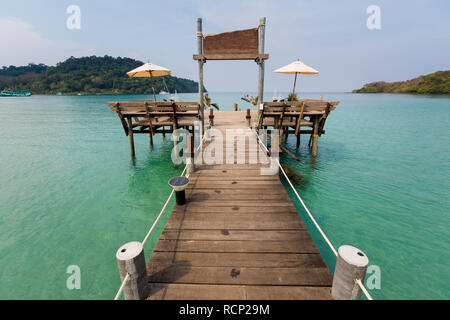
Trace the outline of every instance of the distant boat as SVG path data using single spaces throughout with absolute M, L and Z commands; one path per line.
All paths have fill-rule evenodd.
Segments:
M 279 96 L 277 91 L 276 90 L 272 98 L 272 100 L 273 102 L 282 101 L 285 99 L 286 98 L 284 98 L 280 96 Z
M 20 97 L 32 96 L 32 93 L 26 90 L 3 90 L 0 92 L 0 96 Z
M 170 94 L 170 92 L 168 88 L 164 79 L 163 77 L 164 88 L 166 90 L 162 90 L 158 93 L 161 95 L 165 95 Z
M 175 94 L 170 96 L 170 101 L 180 101 L 180 99 L 177 95 L 177 91 L 175 89 Z

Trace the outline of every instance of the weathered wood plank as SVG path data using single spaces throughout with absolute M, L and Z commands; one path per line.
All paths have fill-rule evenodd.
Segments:
M 194 60 L 204 60 L 202 59 L 211 60 L 254 60 L 258 58 L 261 59 L 268 59 L 270 55 L 266 54 L 262 54 L 242 53 L 230 53 L 228 54 L 205 54 L 207 55 L 194 54 L 193 57 Z
M 166 227 L 172 229 L 180 228 L 181 229 L 234 229 L 261 230 L 267 229 L 271 230 L 276 229 L 305 229 L 305 226 L 295 213 L 290 215 L 276 213 L 272 214 L 267 213 L 259 214 L 244 214 L 243 216 L 239 213 L 192 213 L 187 213 L 173 214 L 167 223 Z
M 162 233 L 160 239 L 165 240 L 229 240 L 242 240 L 265 241 L 270 240 L 301 241 L 310 237 L 307 230 L 253 230 L 231 229 L 171 229 L 166 227 Z
M 257 206 L 262 204 L 262 201 L 250 200 L 213 200 L 215 199 L 207 200 L 203 200 L 189 199 L 189 204 L 194 204 L 194 203 L 198 206 L 208 206 L 227 207 L 238 206 L 242 207 L 247 206 Z M 293 207 L 292 203 L 286 202 L 280 200 L 274 199 L 276 200 L 263 200 L 264 204 L 269 206 L 288 207 Z
M 224 187 L 230 185 L 234 188 L 245 187 L 252 187 L 263 188 L 268 186 L 275 187 L 281 187 L 283 186 L 280 181 L 266 180 L 259 181 L 255 184 L 254 180 L 248 179 L 244 180 L 240 180 L 236 178 L 237 179 L 229 178 L 217 180 L 212 184 L 211 181 L 207 180 L 200 179 L 196 181 L 192 181 L 188 184 L 192 187 L 193 186 L 197 187 L 200 186 L 209 186 L 213 185 L 219 187 Z
M 249 201 L 256 200 L 284 200 L 288 201 L 289 199 L 288 195 L 280 193 L 278 194 L 273 194 L 265 193 L 267 194 L 257 193 L 249 193 L 251 192 L 243 193 L 223 193 L 219 190 L 207 192 L 203 190 L 201 191 L 196 189 L 194 192 L 191 191 L 185 194 L 189 196 L 189 201 L 217 200 L 245 200 Z
M 247 213 L 283 213 L 281 212 L 289 213 L 293 213 L 298 214 L 297 210 L 293 207 L 285 207 L 281 208 L 277 206 L 244 206 L 234 205 L 230 207 L 210 206 L 200 206 L 195 203 L 187 203 L 187 206 L 175 206 L 172 213 L 179 212 L 185 212 L 189 211 L 194 213 L 197 212 L 215 213 L 219 212 L 224 213 L 229 213 L 238 212 L 242 214 Z
M 149 264 L 148 271 L 151 275 L 149 281 L 153 282 L 168 283 L 210 284 L 219 284 L 228 285 L 232 284 L 251 285 L 286 285 L 309 286 L 331 286 L 332 278 L 328 268 L 271 268 L 270 272 L 265 268 L 257 268 L 241 267 L 237 268 L 227 267 L 197 267 L 189 266 L 186 262 L 165 267 L 156 264 Z
M 195 194 L 200 193 L 206 193 L 211 196 L 222 195 L 254 195 L 256 191 L 249 190 L 244 188 L 226 189 L 217 188 L 213 186 L 202 188 L 195 188 L 190 187 L 186 188 L 186 196 L 188 197 Z M 286 195 L 286 191 L 279 189 L 265 188 L 261 188 L 258 192 L 258 194 L 266 196 L 275 195 L 277 196 L 282 195 Z
M 171 300 L 264 300 L 324 300 L 331 299 L 330 288 L 326 287 L 292 286 L 270 286 L 232 285 L 218 285 L 198 284 L 156 283 L 150 283 L 150 291 L 149 300 L 160 300 L 164 299 Z
M 190 182 L 186 190 L 187 203 L 181 207 L 176 204 L 155 248 L 147 268 L 150 284 L 150 299 L 330 299 L 331 275 L 297 211 L 290 199 L 278 175 L 262 175 L 261 169 L 269 166 L 258 164 L 237 164 L 244 157 L 248 163 L 249 157 L 260 153 L 255 146 L 247 143 L 244 150 L 237 149 L 238 144 L 235 140 L 232 144 L 225 145 L 222 150 L 225 161 L 227 152 L 234 152 L 233 163 L 206 165 L 197 165 L 196 171 L 189 176 Z M 239 112 L 223 113 L 229 117 L 225 120 L 215 117 L 215 126 L 221 130 L 231 127 L 238 128 L 246 128 L 245 118 L 238 120 L 233 117 L 239 117 Z
M 331 294 L 331 290 L 329 286 L 321 287 L 295 286 L 245 286 L 246 299 L 251 300 L 328 300 L 332 299 Z
M 192 240 L 160 240 L 157 245 L 154 251 L 167 251 L 190 252 L 234 252 L 243 253 L 247 252 L 272 253 L 317 253 L 319 252 L 311 239 L 305 239 L 301 241 L 276 241 L 272 240 L 262 241 L 214 241 Z
M 220 177 L 220 181 L 229 183 L 235 181 L 247 182 L 256 181 L 266 180 L 267 181 L 271 181 L 275 184 L 280 181 L 278 176 L 269 175 L 249 176 L 235 175 L 237 176 L 230 176 Z M 218 182 L 218 176 L 212 176 L 192 177 L 190 175 L 190 182 L 187 188 L 190 188 L 198 182 L 202 183 L 209 183 L 210 186 L 215 186 L 216 184 L 212 184 L 211 181 Z M 265 186 L 266 189 L 271 187 L 270 183 L 269 186 Z M 264 185 L 260 187 L 264 190 Z M 281 189 L 278 190 L 286 192 Z
M 186 262 L 189 266 L 208 267 L 247 267 L 270 268 L 298 268 L 302 267 L 321 268 L 326 267 L 323 261 L 319 254 L 279 254 L 267 253 L 263 254 L 259 253 L 204 253 L 182 252 L 155 252 L 151 258 L 151 264 L 166 267 L 174 264 Z
M 246 299 L 245 286 L 237 285 L 201 285 L 193 284 L 161 283 L 149 282 L 150 291 L 148 300 L 223 300 L 242 300 Z
M 236 175 L 237 176 L 261 176 L 261 172 L 260 168 L 256 168 L 258 169 L 240 169 L 236 170 L 232 169 L 210 169 L 198 171 L 191 175 L 193 178 L 195 177 L 212 176 L 210 175 L 217 176 L 221 176 L 232 177 Z

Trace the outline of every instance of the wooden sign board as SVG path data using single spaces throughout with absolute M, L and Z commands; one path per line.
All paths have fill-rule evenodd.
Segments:
M 229 54 L 258 54 L 258 28 L 253 28 L 251 29 L 241 30 L 235 31 L 216 34 L 206 35 L 203 38 L 203 54 L 206 55 Z

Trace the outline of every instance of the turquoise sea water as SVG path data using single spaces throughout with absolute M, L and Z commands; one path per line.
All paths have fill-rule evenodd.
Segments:
M 169 195 L 168 179 L 181 172 L 182 167 L 174 167 L 170 158 L 171 140 L 157 135 L 154 149 L 150 152 L 147 135 L 136 136 L 136 162 L 130 161 L 128 141 L 117 117 L 106 105 L 107 101 L 152 98 L 146 96 L 34 96 L 27 98 L 0 98 L 0 299 L 111 299 L 120 285 L 114 252 L 124 243 L 134 240 L 141 241 Z M 450 299 L 450 166 L 450 98 L 406 95 L 327 93 L 323 98 L 342 101 L 326 122 L 326 134 L 319 139 L 319 154 L 314 162 L 306 145 L 307 138 L 302 136 L 302 147 L 296 151 L 293 136 L 287 146 L 301 158 L 300 162 L 284 156 L 281 161 L 302 174 L 305 180 L 295 186 L 336 248 L 343 244 L 355 245 L 367 253 L 371 264 L 379 266 L 381 271 L 381 290 L 370 290 L 375 299 Z M 334 269 L 335 258 L 299 206 L 300 212 L 330 269 Z M 239 99 L 243 93 L 209 93 L 224 110 L 231 110 L 235 101 L 244 109 L 249 106 Z M 79 265 L 81 272 L 81 290 L 67 290 L 68 265 Z M 146 247 L 147 260 L 168 217 L 167 213 Z M 178 94 L 184 100 L 195 100 L 198 94 Z M 320 94 L 304 94 L 305 97 L 318 98 Z

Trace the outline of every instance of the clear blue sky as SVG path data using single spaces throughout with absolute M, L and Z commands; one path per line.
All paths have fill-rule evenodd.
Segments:
M 115 1 L 85 0 L 51 0 L 31 1 L 16 0 L 1 2 L 0 21 L 2 40 L 0 52 L 0 65 L 23 65 L 30 62 L 54 64 L 71 56 L 98 55 L 126 56 L 168 67 L 173 70 L 173 75 L 197 80 L 197 66 L 191 55 L 196 52 L 196 17 L 203 17 L 203 32 L 207 34 L 256 27 L 261 16 L 267 16 L 266 35 L 266 51 L 270 56 L 266 63 L 265 91 L 290 91 L 292 84 L 292 76 L 274 74 L 273 70 L 298 58 L 320 71 L 320 75 L 301 76 L 298 90 L 319 92 L 334 91 L 349 91 L 371 81 L 383 80 L 388 81 L 405 80 L 416 76 L 450 68 L 450 0 L 408 1 L 361 0 L 319 1 L 292 0 L 288 1 L 242 0 L 215 1 L 185 0 L 146 1 L 142 0 Z M 205 85 L 209 91 L 257 91 L 257 65 L 251 61 L 208 61 L 205 67 Z M 366 26 L 366 8 L 372 4 L 381 7 L 381 30 L 369 30 Z M 67 7 L 72 4 L 78 5 L 81 9 L 81 30 L 66 29 Z

